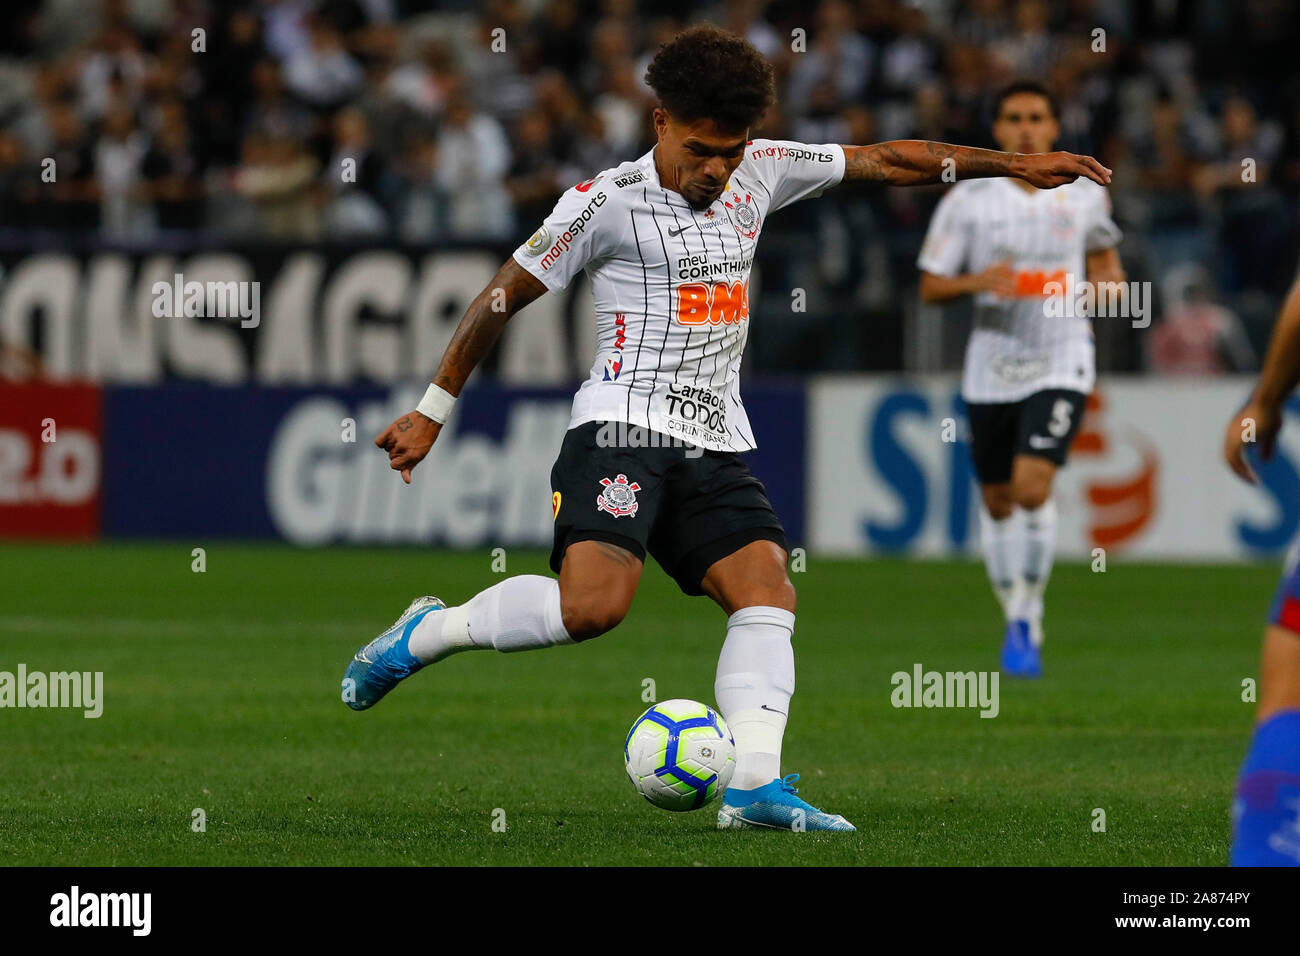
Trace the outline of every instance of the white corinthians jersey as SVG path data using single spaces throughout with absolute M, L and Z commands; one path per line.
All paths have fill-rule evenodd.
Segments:
M 770 213 L 842 181 L 845 155 L 839 145 L 812 145 L 756 139 L 746 145 L 744 156 L 718 200 L 705 210 L 695 211 L 680 194 L 661 185 L 651 151 L 566 191 L 540 229 L 514 252 L 514 259 L 553 292 L 564 289 L 582 269 L 590 276 L 597 315 L 598 351 L 589 376 L 575 396 L 569 428 L 591 421 L 627 422 L 709 450 L 746 451 L 757 446 L 740 397 L 740 365 L 750 323 L 749 278 L 756 243 Z
M 1048 311 L 1043 286 L 1056 281 L 1062 290 L 1073 290 L 1086 279 L 1086 254 L 1117 245 L 1122 235 L 1112 219 L 1106 188 L 1083 178 L 1054 189 L 1027 191 L 1007 177 L 962 181 L 951 188 L 938 205 L 917 263 L 922 271 L 945 277 L 980 272 L 999 262 L 1010 260 L 1017 287 L 1012 299 L 985 292 L 975 295 L 974 323 L 966 351 L 962 385 L 963 399 L 977 403 L 1013 403 L 1045 389 L 1068 389 L 1089 394 L 1095 382 L 1095 350 L 1090 318 L 1069 307 Z

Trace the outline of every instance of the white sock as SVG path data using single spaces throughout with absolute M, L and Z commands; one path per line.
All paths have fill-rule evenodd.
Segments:
M 1025 588 L 1022 572 L 1022 524 L 1018 511 L 1014 509 L 1010 515 L 1002 519 L 994 519 L 985 507 L 979 507 L 980 541 L 988 576 L 1008 622 L 1017 616 Z
M 1042 505 L 1034 510 L 1022 509 L 1024 546 L 1022 572 L 1025 583 L 1025 595 L 1020 616 L 1031 622 L 1031 635 L 1037 644 L 1042 642 L 1041 620 L 1043 615 L 1044 595 L 1054 562 L 1057 519 L 1057 510 L 1054 500 L 1050 498 Z
M 737 764 L 730 786 L 744 790 L 761 786 L 780 776 L 781 745 L 795 683 L 794 656 L 791 641 L 795 619 L 794 613 L 773 607 L 756 606 L 741 609 L 728 618 L 726 638 L 720 654 L 715 681 L 715 695 L 720 712 L 730 728 L 736 744 Z
M 463 650 L 492 648 L 504 652 L 519 651 L 573 642 L 562 622 L 559 585 L 557 579 L 536 575 L 518 575 L 506 579 L 478 594 L 465 604 L 426 615 L 412 632 L 409 643 L 411 653 L 425 663 L 431 663 Z

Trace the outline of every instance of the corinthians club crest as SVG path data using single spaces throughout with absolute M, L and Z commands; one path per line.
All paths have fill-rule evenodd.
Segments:
M 746 194 L 743 201 L 737 193 L 732 191 L 730 201 L 724 199 L 724 205 L 729 211 L 729 215 L 733 224 L 739 233 L 746 238 L 753 239 L 757 234 L 759 227 L 759 219 L 757 211 L 753 203 L 751 194 Z
M 600 482 L 604 489 L 598 497 L 596 502 L 598 510 L 605 511 L 616 517 L 635 516 L 639 506 L 635 492 L 640 490 L 640 485 L 636 482 L 629 483 L 626 475 L 620 473 L 613 481 L 603 477 Z

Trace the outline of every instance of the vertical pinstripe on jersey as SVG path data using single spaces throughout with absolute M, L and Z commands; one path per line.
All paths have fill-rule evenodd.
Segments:
M 643 305 L 642 316 L 642 331 L 637 343 L 637 357 L 634 366 L 634 370 L 639 369 L 642 344 L 648 332 L 649 312 L 649 285 L 648 268 L 642 252 L 639 234 L 636 228 L 636 208 L 629 210 L 629 215 L 634 235 L 634 240 L 642 272 Z M 631 404 L 632 390 L 629 386 L 626 391 L 625 421 L 631 421 Z M 645 188 L 641 191 L 645 197 Z M 649 205 L 647 200 L 644 205 Z
M 663 356 L 666 350 L 670 331 L 672 327 L 672 262 L 659 224 L 656 204 L 649 206 L 652 221 L 658 234 L 665 261 L 665 279 L 667 290 L 662 341 L 656 359 L 656 366 L 654 380 L 657 384 L 661 380 Z M 651 404 L 656 392 L 652 390 L 647 394 L 646 413 L 648 419 L 651 414 Z M 666 190 L 664 199 L 667 203 Z

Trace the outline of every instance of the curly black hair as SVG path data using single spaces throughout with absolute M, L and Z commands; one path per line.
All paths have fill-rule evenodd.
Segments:
M 742 132 L 756 126 L 776 98 L 774 75 L 771 65 L 753 45 L 739 36 L 710 24 L 701 24 L 682 31 L 658 49 L 646 72 L 645 80 L 656 94 L 662 107 L 677 120 L 685 122 L 710 119 L 723 131 Z

